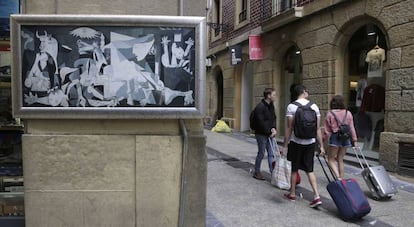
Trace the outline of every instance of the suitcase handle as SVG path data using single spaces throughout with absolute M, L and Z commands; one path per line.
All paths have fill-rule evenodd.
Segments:
M 324 166 L 323 165 L 321 159 L 320 161 L 320 156 L 318 153 L 317 158 L 318 160 L 326 177 L 327 178 L 329 183 L 332 183 L 330 182 L 338 180 L 334 173 L 333 172 L 333 171 L 329 165 L 329 163 L 327 161 L 325 155 L 323 158 L 325 161 L 326 165 L 327 165 L 330 172 L 333 178 L 333 180 L 331 180 L 326 171 Z
M 364 159 L 365 164 L 367 167 L 368 169 L 370 166 L 365 157 L 365 156 L 360 147 L 354 147 L 352 148 L 361 167 L 363 169 L 365 168 L 362 161 L 361 162 L 361 157 L 360 159 L 359 154 L 361 154 L 363 161 Z

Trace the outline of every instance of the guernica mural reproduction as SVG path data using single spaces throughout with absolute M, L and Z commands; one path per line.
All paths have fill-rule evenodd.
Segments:
M 52 25 L 44 26 L 22 25 L 20 29 L 21 73 L 23 107 L 195 107 L 195 45 L 197 41 L 195 37 L 195 29 L 191 27 L 152 27 L 88 26 L 58 26 Z

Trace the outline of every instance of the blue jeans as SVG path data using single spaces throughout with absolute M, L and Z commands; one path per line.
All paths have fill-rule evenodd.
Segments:
M 269 141 L 269 137 L 265 135 L 260 135 L 256 134 L 256 138 L 258 146 L 258 151 L 255 162 L 255 172 L 260 172 L 261 163 L 264 156 L 265 150 L 267 150 L 268 155 L 268 159 L 269 171 L 272 172 L 272 163 L 274 160 L 274 154 L 271 145 Z M 278 144 L 274 145 L 277 146 L 277 145 Z

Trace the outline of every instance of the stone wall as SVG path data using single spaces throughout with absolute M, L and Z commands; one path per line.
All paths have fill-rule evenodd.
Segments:
M 26 133 L 23 139 L 23 157 L 25 177 L 25 194 L 26 226 L 61 226 L 65 225 L 76 226 L 177 226 L 179 215 L 182 168 L 182 138 L 177 120 L 126 120 L 31 120 L 27 122 Z M 202 133 L 202 123 L 198 120 L 186 121 L 190 136 L 188 163 L 186 205 L 186 223 L 190 226 L 195 223 L 203 227 L 205 219 L 205 186 L 206 174 L 205 139 Z
M 73 1 L 69 0 L 43 0 L 39 1 L 33 0 L 27 0 L 25 3 L 25 13 L 46 14 L 111 14 L 144 15 L 165 15 L 200 16 L 205 16 L 205 12 L 206 2 L 190 0 L 163 0 L 165 1 L 157 0 L 152 1 L 142 0 L 124 0 L 120 1 L 102 0 L 97 0 L 83 1 L 77 0 Z
M 180 226 L 205 226 L 206 166 L 205 139 L 203 132 L 203 122 L 199 119 L 185 120 L 188 132 L 188 156 L 183 156 L 183 139 L 178 120 L 47 120 L 25 119 L 26 132 L 23 138 L 23 160 L 24 164 L 26 227 L 71 226 L 83 227 L 100 226 L 128 227 L 143 226 Z M 205 2 L 192 0 L 118 1 L 98 0 L 85 1 L 69 0 L 26 0 L 25 5 L 25 13 L 32 14 L 116 14 L 205 16 Z M 187 180 L 182 184 L 183 176 Z

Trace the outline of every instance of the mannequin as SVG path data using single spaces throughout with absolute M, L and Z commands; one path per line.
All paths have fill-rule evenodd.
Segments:
M 367 86 L 367 84 L 366 75 L 362 75 L 357 83 L 356 92 L 357 92 L 356 99 L 356 106 L 358 109 L 359 112 L 359 107 L 361 106 L 364 93 L 364 91 Z
M 382 77 L 383 71 L 383 63 L 385 60 L 385 50 L 378 46 L 378 43 L 373 49 L 368 52 L 365 60 L 368 64 L 368 78 L 375 77 Z
M 371 84 L 365 88 L 360 111 L 367 113 L 366 114 L 370 117 L 372 125 L 371 138 L 369 142 L 368 149 L 372 150 L 374 142 L 375 136 L 375 130 L 377 125 L 379 121 L 384 119 L 385 99 L 385 89 L 383 86 L 384 82 L 383 78 L 369 78 L 368 81 Z

